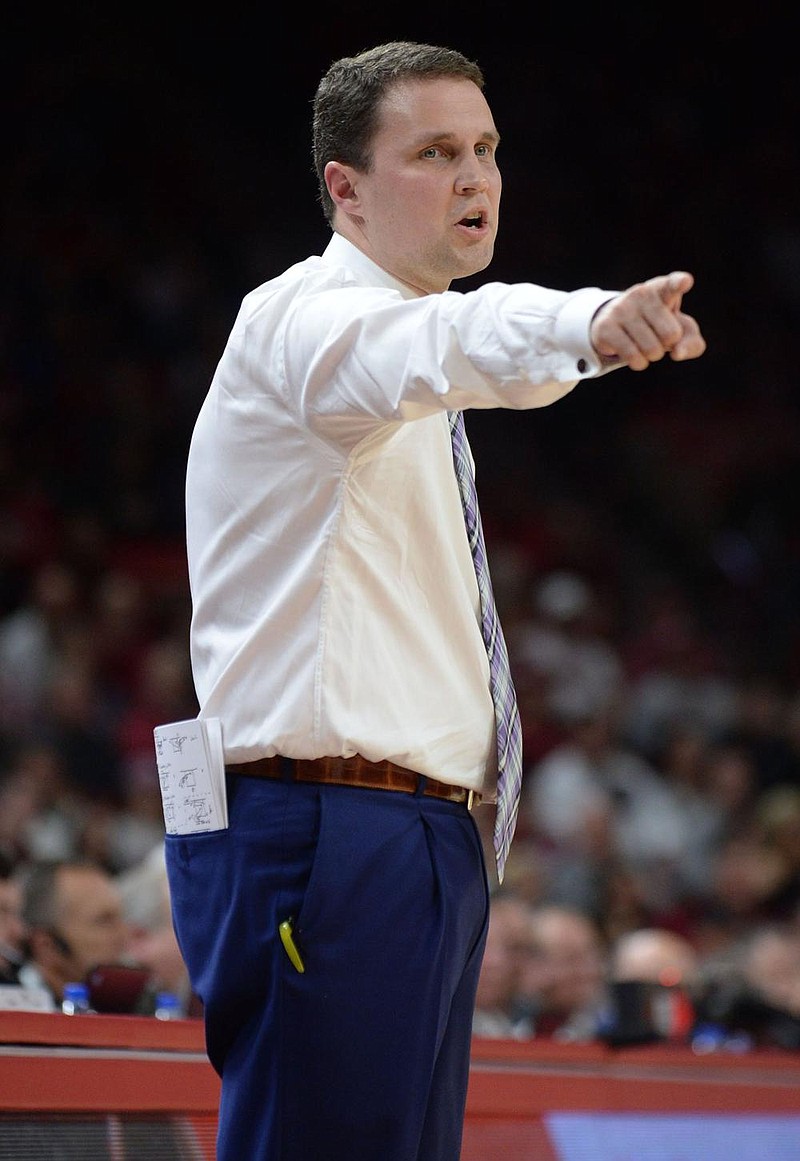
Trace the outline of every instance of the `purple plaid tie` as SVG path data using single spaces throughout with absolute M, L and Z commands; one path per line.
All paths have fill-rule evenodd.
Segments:
M 469 449 L 462 411 L 449 412 L 454 464 L 461 494 L 465 522 L 479 589 L 483 632 L 490 668 L 490 687 L 495 707 L 498 760 L 497 804 L 494 831 L 494 844 L 499 881 L 502 882 L 505 864 L 515 829 L 522 778 L 522 733 L 515 692 L 510 671 L 507 649 L 495 606 Z

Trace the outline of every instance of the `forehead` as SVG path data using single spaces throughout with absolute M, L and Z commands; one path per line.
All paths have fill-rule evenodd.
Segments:
M 99 907 L 116 906 L 119 902 L 121 897 L 114 882 L 108 880 L 102 872 L 86 868 L 71 868 L 61 871 L 60 896 L 64 914 L 73 916 L 91 914 Z
M 482 140 L 497 141 L 499 137 L 489 106 L 483 93 L 472 81 L 458 77 L 404 79 L 394 84 L 383 97 L 379 122 L 378 140 L 383 139 L 383 143 L 416 142 L 422 145 L 428 140 L 445 136 Z
M 541 941 L 549 951 L 594 949 L 597 944 L 597 938 L 590 925 L 577 916 L 565 916 L 553 915 L 544 917 L 540 920 L 539 933 Z

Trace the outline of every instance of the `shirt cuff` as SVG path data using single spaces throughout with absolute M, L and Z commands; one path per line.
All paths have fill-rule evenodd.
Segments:
M 555 324 L 555 336 L 557 345 L 574 363 L 576 379 L 588 378 L 602 374 L 618 365 L 605 363 L 591 345 L 589 334 L 591 322 L 598 309 L 605 303 L 616 297 L 618 292 L 591 287 L 572 292 L 558 313 Z

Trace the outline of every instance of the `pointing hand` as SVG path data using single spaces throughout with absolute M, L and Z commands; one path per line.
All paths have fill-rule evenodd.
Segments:
M 700 357 L 707 347 L 696 320 L 681 310 L 682 298 L 694 285 L 693 275 L 679 271 L 655 277 L 633 286 L 599 308 L 591 322 L 590 335 L 593 346 L 605 363 L 622 363 L 634 370 L 643 370 L 668 353 L 673 360 L 679 361 Z

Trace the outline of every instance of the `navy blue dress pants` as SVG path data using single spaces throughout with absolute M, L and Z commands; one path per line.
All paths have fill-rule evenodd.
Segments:
M 167 839 L 167 864 L 176 932 L 195 990 L 204 1004 L 207 1051 L 222 1080 L 217 1161 L 459 1161 L 466 1096 L 473 1006 L 488 921 L 488 886 L 480 836 L 467 807 L 416 794 L 351 787 L 264 780 L 228 774 L 229 830 Z M 290 918 L 304 971 L 293 965 L 278 934 L 279 923 Z

